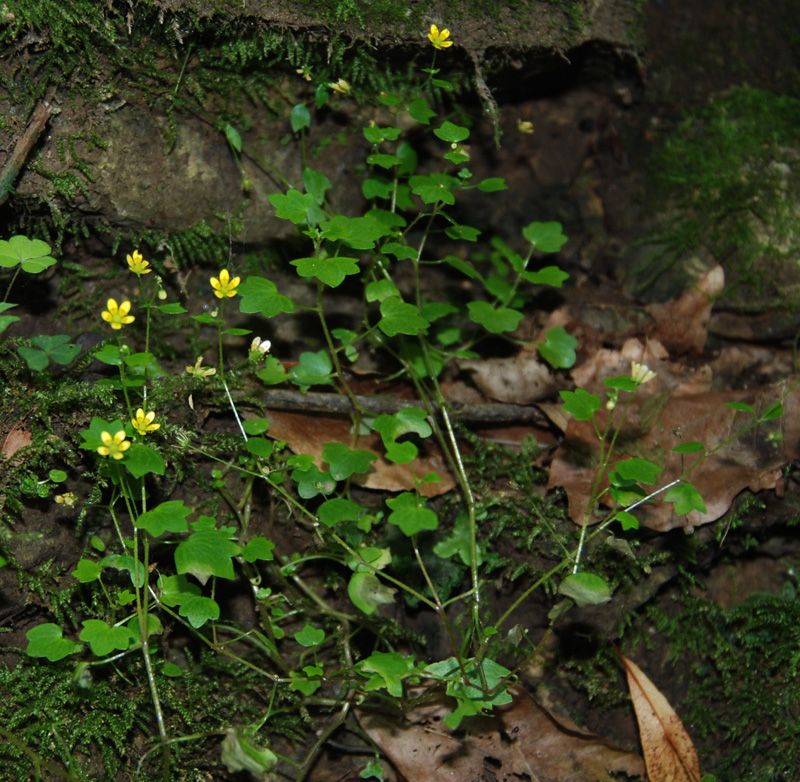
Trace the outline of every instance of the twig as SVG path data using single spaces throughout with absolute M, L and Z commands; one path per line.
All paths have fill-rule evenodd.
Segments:
M 351 399 L 344 395 L 312 392 L 306 393 L 283 389 L 268 389 L 259 393 L 267 409 L 339 415 L 350 415 L 355 411 Z M 504 403 L 468 404 L 451 403 L 448 409 L 448 414 L 451 419 L 474 423 L 496 424 L 515 423 L 549 426 L 550 422 L 538 408 Z M 424 407 L 423 403 L 417 400 L 406 400 L 394 399 L 382 396 L 355 396 L 356 403 L 365 412 L 371 415 L 393 414 L 410 407 Z M 436 414 L 440 413 L 439 405 L 432 403 L 432 407 Z
M 13 151 L 0 172 L 0 206 L 6 201 L 20 170 L 44 128 L 51 114 L 51 107 L 49 101 L 45 100 L 39 103 L 34 111 L 30 121 L 23 134 L 16 144 Z

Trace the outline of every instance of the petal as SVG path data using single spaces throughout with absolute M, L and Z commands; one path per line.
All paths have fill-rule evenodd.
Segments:
M 230 278 L 229 273 L 227 269 L 223 269 L 220 274 L 219 280 L 223 286 L 227 286 L 229 282 Z
M 119 445 L 119 451 L 122 452 L 127 450 L 131 446 L 131 442 L 126 440 L 126 441 L 121 442 Z
M 107 311 L 103 311 L 101 314 L 102 319 L 109 323 L 112 321 L 112 317 L 111 313 Z
M 121 444 L 126 438 L 126 434 L 124 430 L 120 430 L 114 435 L 113 439 L 117 444 Z
M 153 421 L 155 417 L 155 413 L 154 411 L 150 411 L 144 416 L 144 420 L 146 424 L 150 425 Z
M 119 313 L 123 316 L 127 315 L 131 308 L 131 302 L 126 300 L 122 302 L 119 306 Z
M 101 440 L 105 446 L 110 446 L 113 441 L 113 439 L 110 433 L 106 431 L 103 431 L 100 436 Z
M 218 278 L 213 277 L 210 280 L 211 287 L 218 290 L 221 286 L 220 281 Z
M 97 448 L 97 452 L 102 456 L 106 456 L 106 458 L 109 454 L 109 448 L 104 446 L 101 446 Z
M 116 300 L 110 297 L 107 302 L 107 309 L 109 313 L 113 314 L 117 311 L 118 307 Z

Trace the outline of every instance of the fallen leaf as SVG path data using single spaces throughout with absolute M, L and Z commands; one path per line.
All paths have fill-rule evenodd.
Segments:
M 457 363 L 459 367 L 470 372 L 476 385 L 486 397 L 501 402 L 524 405 L 539 401 L 551 395 L 555 389 L 555 380 L 549 368 L 536 357 L 511 357 L 479 360 L 462 360 Z
M 0 453 L 9 459 L 21 449 L 30 445 L 32 441 L 30 429 L 24 421 L 19 421 L 13 426 L 4 439 L 0 449 Z M 19 464 L 21 460 L 17 459 L 13 464 Z
M 638 390 L 629 408 L 617 442 L 615 461 L 633 457 L 645 458 L 664 468 L 656 487 L 668 484 L 700 458 L 699 454 L 677 455 L 671 450 L 683 442 L 701 441 L 709 450 L 723 446 L 691 472 L 687 478 L 706 502 L 706 512 L 693 511 L 685 516 L 676 515 L 671 504 L 658 501 L 639 506 L 634 513 L 642 525 L 662 532 L 676 527 L 696 526 L 716 520 L 727 511 L 736 495 L 747 488 L 754 492 L 777 487 L 783 465 L 795 458 L 800 434 L 800 393 L 796 389 L 784 402 L 785 413 L 782 418 L 765 423 L 727 444 L 722 444 L 754 420 L 751 414 L 726 407 L 730 402 L 745 402 L 760 412 L 778 400 L 787 389 L 790 381 L 738 391 L 710 392 L 711 374 L 708 368 L 690 371 L 656 358 L 660 351 L 630 339 L 620 351 L 609 351 L 580 368 L 581 386 L 605 399 L 604 378 L 630 372 L 630 355 L 652 356 L 650 366 L 658 372 L 657 378 Z M 586 520 L 590 496 L 594 485 L 600 442 L 591 421 L 577 421 L 570 418 L 566 424 L 564 440 L 554 455 L 549 474 L 549 487 L 562 486 L 567 494 L 570 518 L 580 525 Z M 597 414 L 598 426 L 603 430 L 609 413 L 603 406 Z M 589 524 L 599 521 L 600 515 L 588 513 Z M 551 416 L 556 423 L 563 423 L 563 419 Z
M 393 492 L 414 490 L 414 478 L 421 478 L 433 471 L 443 478 L 440 482 L 424 484 L 418 488 L 422 496 L 431 497 L 446 493 L 456 485 L 441 454 L 429 440 L 424 440 L 420 446 L 420 456 L 407 464 L 398 464 L 384 459 L 385 451 L 379 433 L 372 432 L 358 438 L 354 448 L 370 451 L 378 456 L 365 476 L 354 476 L 354 481 L 367 488 Z M 313 454 L 317 468 L 323 470 L 322 453 L 325 443 L 336 442 L 351 444 L 351 420 L 320 415 L 303 414 L 268 410 L 265 414 L 270 423 L 268 437 L 285 441 L 293 452 Z
M 620 654 L 621 659 L 625 667 L 630 691 L 640 731 L 640 735 L 649 782 L 700 782 L 701 776 L 698 756 L 694 746 L 680 719 L 664 696 L 634 662 Z
M 569 720 L 555 716 L 540 705 L 523 689 L 513 689 L 513 705 L 497 708 L 492 715 L 466 718 L 460 726 L 468 732 L 465 739 L 461 730 L 456 736 L 444 726 L 442 719 L 450 713 L 452 704 L 446 701 L 435 702 L 393 719 L 388 714 L 359 710 L 356 714 L 361 725 L 402 775 L 410 781 L 445 782 L 489 779 L 506 782 L 525 779 L 546 782 L 608 782 L 612 773 L 641 777 L 645 771 L 642 757 L 613 746 L 602 738 L 581 729 Z

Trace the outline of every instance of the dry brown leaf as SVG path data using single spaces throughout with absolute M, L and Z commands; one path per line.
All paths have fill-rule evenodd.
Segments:
M 364 711 L 357 712 L 360 724 L 405 778 L 417 782 L 451 782 L 455 780 L 491 779 L 504 782 L 526 779 L 544 782 L 607 782 L 611 773 L 623 773 L 635 777 L 644 775 L 644 765 L 641 756 L 618 749 L 599 737 L 582 730 L 568 719 L 557 718 L 537 703 L 524 689 L 512 690 L 515 703 L 488 716 L 468 718 L 461 726 L 468 731 L 468 738 L 457 737 L 443 725 L 442 719 L 450 713 L 450 703 L 439 702 L 413 711 L 394 720 L 387 715 Z
M 0 453 L 9 459 L 21 449 L 31 444 L 31 434 L 30 429 L 24 421 L 18 421 L 8 433 L 4 439 L 0 449 Z M 19 459 L 13 463 L 19 464 Z
M 693 744 L 680 719 L 664 696 L 634 662 L 620 654 L 626 670 L 628 683 L 639 726 L 644 757 L 649 782 L 700 782 L 701 776 L 698 756 Z
M 501 402 L 524 405 L 539 401 L 551 395 L 555 389 L 555 381 L 553 375 L 546 365 L 536 357 L 512 357 L 478 360 L 462 360 L 457 363 L 461 369 L 471 372 L 476 385 L 486 397 Z
M 365 477 L 354 476 L 354 480 L 367 488 L 396 492 L 415 489 L 414 478 L 423 478 L 427 473 L 436 472 L 442 479 L 439 483 L 425 483 L 418 489 L 423 496 L 432 497 L 445 493 L 454 487 L 455 483 L 440 452 L 427 440 L 423 441 L 419 457 L 408 464 L 398 464 L 386 460 L 383 455 L 385 451 L 379 435 L 374 432 L 358 438 L 355 447 L 375 453 L 378 457 Z M 352 438 L 350 420 L 319 415 L 304 414 L 268 410 L 264 413 L 270 423 L 268 437 L 285 441 L 294 453 L 306 453 L 314 456 L 317 467 L 322 470 L 324 466 L 321 458 L 325 443 L 336 442 L 350 445 Z
M 703 351 L 707 338 L 713 300 L 724 288 L 724 272 L 721 266 L 717 265 L 700 278 L 695 285 L 677 299 L 669 302 L 649 305 L 646 309 L 656 322 L 650 336 L 660 341 L 673 356 L 688 353 L 699 356 Z
M 699 441 L 711 450 L 752 422 L 752 415 L 725 407 L 728 402 L 745 402 L 760 412 L 778 400 L 788 387 L 790 381 L 742 391 L 708 392 L 712 376 L 707 368 L 692 372 L 656 358 L 660 350 L 630 339 L 620 352 L 606 351 L 576 371 L 584 382 L 578 385 L 605 398 L 604 378 L 629 372 L 631 357 L 643 356 L 658 373 L 658 378 L 637 391 L 617 442 L 616 461 L 633 457 L 645 458 L 664 467 L 658 485 L 665 485 L 681 475 L 682 459 L 670 451 L 682 442 Z M 717 519 L 725 513 L 736 495 L 747 487 L 752 491 L 775 488 L 781 476 L 781 468 L 795 457 L 800 433 L 800 395 L 796 390 L 784 403 L 784 417 L 762 425 L 726 446 L 705 461 L 689 475 L 689 480 L 704 498 L 707 507 L 706 514 L 694 511 L 686 516 L 676 516 L 671 503 L 655 502 L 641 506 L 634 512 L 644 526 L 662 531 L 684 526 L 697 526 Z M 570 418 L 566 427 L 564 441 L 554 455 L 549 476 L 549 487 L 562 486 L 567 491 L 570 517 L 579 525 L 585 519 L 593 485 L 600 444 L 591 421 L 580 422 Z M 608 414 L 604 407 L 596 414 L 600 429 L 604 427 Z M 696 454 L 684 456 L 683 467 L 691 466 L 700 457 Z M 589 524 L 600 520 L 589 515 Z

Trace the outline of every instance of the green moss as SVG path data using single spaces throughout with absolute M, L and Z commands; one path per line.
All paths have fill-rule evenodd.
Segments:
M 800 99 L 760 90 L 736 88 L 685 119 L 677 129 L 667 137 L 654 157 L 650 197 L 654 214 L 662 213 L 640 276 L 642 290 L 678 263 L 680 259 L 701 246 L 722 260 L 729 275 L 727 295 L 744 305 L 763 306 L 767 298 L 773 307 L 782 303 L 794 306 L 800 299 L 790 257 L 800 245 L 800 225 L 793 205 L 800 194 L 800 180 L 791 173 L 797 153 L 797 129 L 800 124 Z

